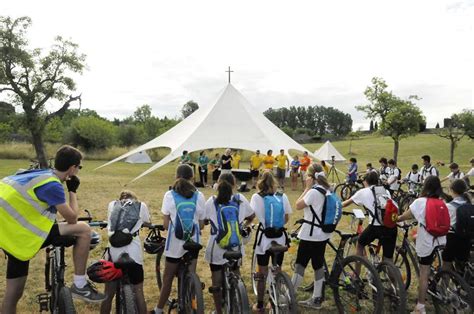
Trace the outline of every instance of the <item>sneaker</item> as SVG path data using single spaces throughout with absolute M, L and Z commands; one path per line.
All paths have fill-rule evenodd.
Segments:
M 88 302 L 95 303 L 99 303 L 105 300 L 106 296 L 103 294 L 98 292 L 95 286 L 89 281 L 88 281 L 86 285 L 82 288 L 78 288 L 74 283 L 72 284 L 70 289 L 71 293 L 74 298 L 78 298 Z
M 321 297 L 317 297 L 319 298 L 311 298 L 307 300 L 303 301 L 300 301 L 297 303 L 305 307 L 315 309 L 321 309 L 322 307 L 322 303 L 323 301 Z

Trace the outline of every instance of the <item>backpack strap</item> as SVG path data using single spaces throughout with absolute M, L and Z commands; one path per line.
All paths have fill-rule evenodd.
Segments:
M 311 225 L 310 232 L 310 238 L 313 234 L 314 228 L 315 226 L 321 228 L 322 224 L 322 220 L 318 217 L 312 205 L 309 205 L 309 207 L 312 213 L 313 217 L 311 222 L 304 220 L 304 222 L 309 224 Z M 323 194 L 324 197 L 323 212 L 326 206 L 326 192 L 328 192 L 324 189 L 323 188 L 314 186 L 313 188 L 322 194 Z M 315 220 L 317 220 L 318 224 L 315 223 Z
M 370 215 L 371 215 L 373 219 L 371 224 L 374 225 L 374 221 L 377 220 L 378 223 L 383 226 L 383 225 L 380 220 L 377 213 L 378 211 L 377 197 L 376 198 L 375 186 L 370 187 L 372 194 L 374 198 L 374 203 L 373 208 L 374 206 L 374 213 L 372 214 L 370 210 L 367 210 L 369 214 Z

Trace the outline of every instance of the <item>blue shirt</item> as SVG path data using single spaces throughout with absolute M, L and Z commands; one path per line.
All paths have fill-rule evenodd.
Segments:
M 357 168 L 357 163 L 351 163 L 349 166 L 349 180 L 353 182 L 355 182 L 357 179 L 357 172 L 358 166 Z
M 293 171 L 297 171 L 300 166 L 300 161 L 298 160 L 292 160 L 290 166 Z

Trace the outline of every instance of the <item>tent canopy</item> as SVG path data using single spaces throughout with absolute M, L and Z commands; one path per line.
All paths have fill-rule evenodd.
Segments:
M 315 151 L 314 155 L 317 159 L 327 161 L 331 161 L 333 155 L 335 161 L 344 161 L 346 160 L 337 150 L 328 139 L 319 149 Z
M 184 150 L 191 152 L 214 148 L 233 148 L 254 151 L 258 149 L 263 153 L 271 148 L 276 155 L 280 149 L 285 149 L 286 153 L 291 149 L 301 151 L 307 151 L 304 147 L 295 141 L 266 118 L 262 113 L 258 111 L 229 83 L 213 106 L 200 108 L 177 125 L 156 138 L 117 158 L 99 167 L 103 167 L 141 151 L 159 147 L 169 147 L 172 151 L 157 163 L 132 181 L 136 180 L 180 156 Z
M 125 162 L 133 164 L 139 164 L 148 163 L 152 163 L 152 161 L 148 154 L 144 151 L 140 151 L 126 158 Z

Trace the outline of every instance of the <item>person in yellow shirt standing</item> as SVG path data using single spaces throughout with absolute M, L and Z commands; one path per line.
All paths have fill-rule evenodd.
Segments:
M 256 183 L 258 179 L 263 160 L 264 157 L 260 155 L 260 150 L 256 150 L 255 154 L 251 156 L 250 161 L 250 167 L 252 179 L 253 184 L 252 189 L 256 189 Z
M 284 149 L 281 149 L 279 155 L 274 158 L 277 162 L 277 174 L 276 176 L 278 180 L 280 188 L 284 190 L 286 172 L 289 167 L 289 162 L 288 158 L 285 154 Z
M 231 163 L 232 169 L 239 169 L 240 167 L 241 156 L 240 155 L 238 150 L 235 150 L 233 154 Z
M 275 162 L 275 158 L 272 155 L 272 150 L 268 150 L 267 153 L 267 154 L 263 159 L 264 170 L 267 171 L 271 171 L 273 170 L 273 166 Z

